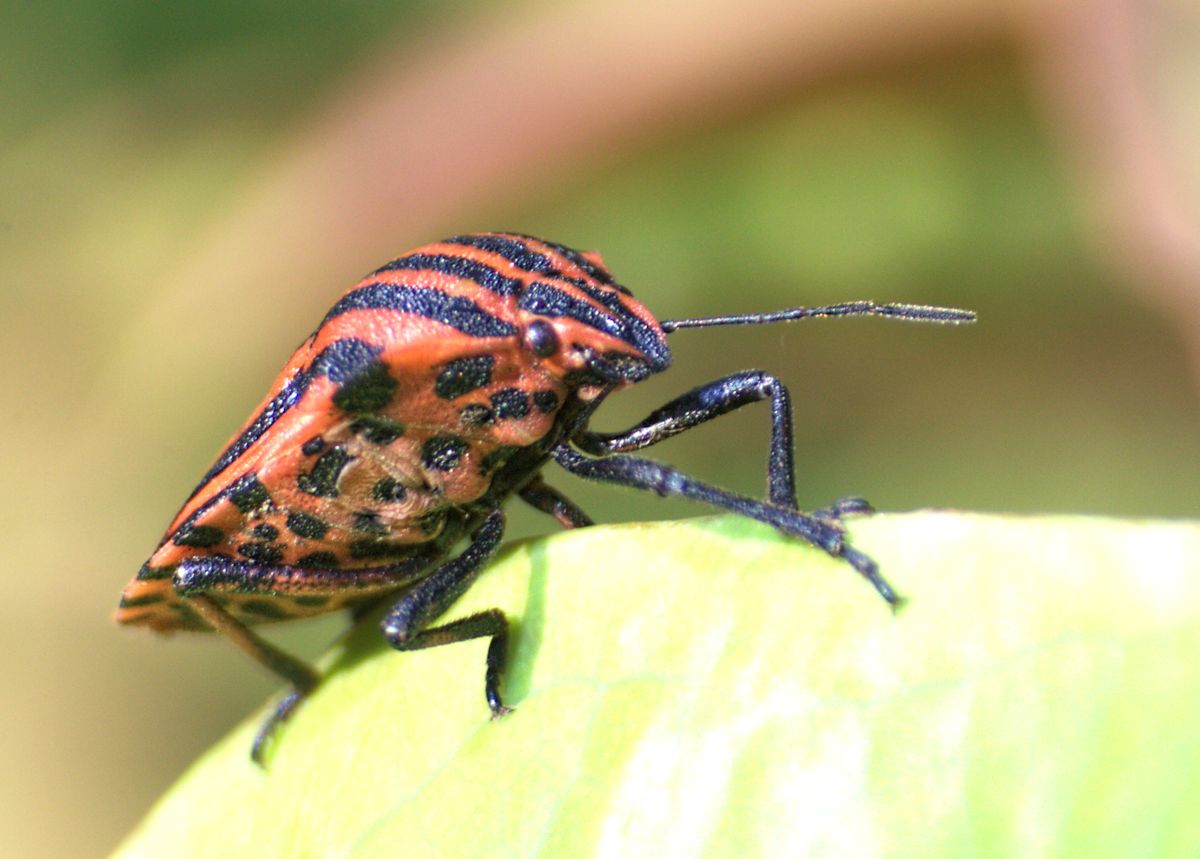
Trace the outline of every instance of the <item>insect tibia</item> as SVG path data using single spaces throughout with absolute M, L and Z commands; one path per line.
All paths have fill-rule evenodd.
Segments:
M 820 317 L 866 316 L 871 315 L 914 321 L 954 324 L 970 323 L 976 321 L 976 314 L 969 310 L 936 306 L 898 303 L 881 304 L 863 300 L 830 305 L 792 308 L 768 313 L 744 314 L 689 319 L 667 320 L 661 322 L 662 329 L 668 333 L 684 328 L 696 328 L 735 325 L 761 324 Z

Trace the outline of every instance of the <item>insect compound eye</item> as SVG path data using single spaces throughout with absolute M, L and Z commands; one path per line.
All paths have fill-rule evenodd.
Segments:
M 525 331 L 525 342 L 529 349 L 536 355 L 543 358 L 553 356 L 559 349 L 559 339 L 553 327 L 547 322 L 540 320 L 534 320 Z

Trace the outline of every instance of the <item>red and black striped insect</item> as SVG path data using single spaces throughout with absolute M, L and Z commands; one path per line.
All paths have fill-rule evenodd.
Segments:
M 608 272 L 599 256 L 517 233 L 460 235 L 407 253 L 375 271 L 343 295 L 290 359 L 260 407 L 226 447 L 169 526 L 160 544 L 123 593 L 117 620 L 158 630 L 218 630 L 293 686 L 257 736 L 251 756 L 261 763 L 266 740 L 320 680 L 315 670 L 263 641 L 250 626 L 393 601 L 382 623 L 382 635 L 397 650 L 412 650 L 487 636 L 485 696 L 493 716 L 507 712 L 499 696 L 509 624 L 499 608 L 440 625 L 434 623 L 471 584 L 499 544 L 505 523 L 502 505 L 513 494 L 569 528 L 592 524 L 581 509 L 542 480 L 542 469 L 551 461 L 581 477 L 700 501 L 764 522 L 848 562 L 894 607 L 900 600 L 870 558 L 846 543 L 840 518 L 871 510 L 863 499 L 846 499 L 810 515 L 799 511 L 794 484 L 792 416 L 788 391 L 775 377 L 758 369 L 735 373 L 682 394 L 622 433 L 593 432 L 587 422 L 606 395 L 668 368 L 672 356 L 665 336 L 683 328 L 752 324 L 825 316 L 876 315 L 957 324 L 975 319 L 969 310 L 862 302 L 724 317 L 659 321 Z M 628 454 L 761 399 L 772 407 L 767 499 L 759 501 L 700 482 L 666 465 Z

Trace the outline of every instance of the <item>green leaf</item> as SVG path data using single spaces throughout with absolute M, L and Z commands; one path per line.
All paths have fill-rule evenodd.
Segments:
M 504 691 L 516 712 L 491 722 L 482 696 L 484 640 L 400 655 L 385 648 L 373 622 L 360 625 L 327 657 L 328 679 L 277 737 L 264 772 L 247 757 L 258 713 L 195 764 L 118 851 L 118 856 L 903 856 L 1200 856 L 1200 525 L 1076 517 L 1023 518 L 924 512 L 855 521 L 855 544 L 874 555 L 909 603 L 896 617 L 847 566 L 736 517 L 588 529 L 513 546 L 491 567 L 450 616 L 500 605 L 515 623 L 514 649 Z

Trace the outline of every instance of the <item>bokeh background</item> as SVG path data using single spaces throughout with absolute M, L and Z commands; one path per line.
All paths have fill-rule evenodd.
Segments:
M 752 365 L 778 372 L 796 395 L 801 502 L 817 507 L 843 494 L 865 493 L 882 509 L 946 506 L 1014 512 L 1071 511 L 1141 517 L 1196 516 L 1200 503 L 1200 8 L 1191 0 L 1030 3 L 977 0 L 692 0 L 684 2 L 231 2 L 172 4 L 51 0 L 5 6 L 0 39 L 0 280 L 3 290 L 2 526 L 0 840 L 5 856 L 89 856 L 107 852 L 188 762 L 277 687 L 229 645 L 201 635 L 164 640 L 111 625 L 116 598 L 194 483 L 334 297 L 366 271 L 419 243 L 471 229 L 514 229 L 601 251 L 619 278 L 663 318 L 863 298 L 972 306 L 981 316 L 974 329 L 946 329 L 866 319 L 675 335 L 676 368 L 607 404 L 597 425 L 615 429 L 692 384 Z M 766 409 L 752 409 L 665 444 L 658 455 L 727 486 L 760 491 L 767 434 Z M 702 511 L 558 478 L 598 519 L 668 518 Z M 341 628 L 337 619 L 280 628 L 277 640 L 310 655 Z M 551 522 L 518 512 L 515 535 L 552 531 Z

